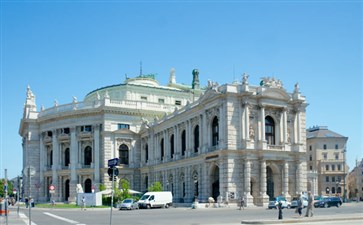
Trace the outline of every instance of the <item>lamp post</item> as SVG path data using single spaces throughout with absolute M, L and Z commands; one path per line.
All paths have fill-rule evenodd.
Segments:
M 326 189 L 326 192 L 329 196 L 330 194 L 330 190 L 328 186 Z

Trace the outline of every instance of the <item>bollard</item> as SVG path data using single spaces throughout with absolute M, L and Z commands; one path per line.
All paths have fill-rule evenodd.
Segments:
M 281 220 L 283 219 L 282 207 L 282 203 L 280 201 L 278 204 L 278 219 Z

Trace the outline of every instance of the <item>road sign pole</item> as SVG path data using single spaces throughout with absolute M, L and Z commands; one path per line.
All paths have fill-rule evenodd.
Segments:
M 112 182 L 111 197 L 111 207 L 110 211 L 111 209 L 110 214 L 110 225 L 112 225 L 112 216 L 113 206 L 114 190 L 114 175 L 115 167 L 112 167 Z
M 19 207 L 20 203 L 19 201 L 20 189 L 20 179 L 18 175 L 17 180 L 18 187 L 17 198 L 17 214 L 19 217 L 19 209 L 20 205 Z

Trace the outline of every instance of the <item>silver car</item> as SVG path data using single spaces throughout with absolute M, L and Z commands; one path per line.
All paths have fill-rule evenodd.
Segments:
M 133 199 L 129 198 L 124 200 L 123 199 L 122 204 L 121 202 L 119 209 L 120 207 L 120 210 L 126 209 L 129 210 L 135 209 L 139 209 L 138 202 Z

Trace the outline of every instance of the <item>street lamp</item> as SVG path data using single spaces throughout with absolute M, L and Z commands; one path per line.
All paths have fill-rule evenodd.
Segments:
M 330 195 L 330 190 L 328 186 L 326 189 L 326 194 Z

